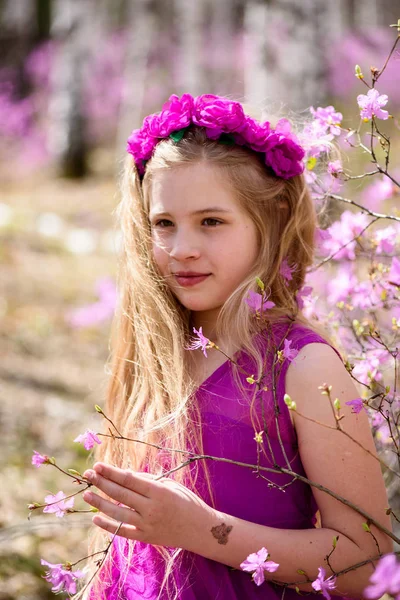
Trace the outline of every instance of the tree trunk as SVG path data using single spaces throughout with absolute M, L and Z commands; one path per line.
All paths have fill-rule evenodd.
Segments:
M 204 70 L 201 58 L 204 52 L 203 43 L 204 2 L 197 0 L 175 0 L 177 24 L 180 40 L 180 74 L 179 76 L 180 86 L 184 91 L 193 95 L 197 95 L 208 92 Z
M 52 95 L 50 103 L 51 124 L 49 133 L 50 147 L 56 158 L 60 172 L 64 176 L 76 178 L 85 176 L 87 172 L 87 146 L 85 133 L 86 129 L 82 103 L 83 81 L 88 56 L 90 37 L 90 20 L 92 5 L 91 0 L 58 0 L 55 4 L 52 32 L 59 45 L 58 52 L 52 74 Z
M 303 110 L 311 105 L 325 103 L 326 83 L 324 69 L 324 39 L 328 16 L 327 7 L 329 3 L 323 3 L 318 0 L 304 0 L 300 3 L 296 0 L 249 0 L 246 6 L 245 22 L 247 45 L 247 62 L 245 80 L 245 94 L 252 103 L 264 103 L 266 99 L 272 103 L 274 110 L 280 109 L 283 103 L 290 109 Z
M 232 92 L 233 80 L 236 65 L 234 59 L 234 12 L 232 0 L 218 0 L 218 2 L 212 0 L 210 5 L 211 13 L 211 18 L 209 34 L 210 46 L 203 49 L 208 55 L 207 65 L 208 67 L 208 76 L 207 78 L 210 83 L 210 89 L 214 92 L 222 95 Z
M 124 68 L 124 87 L 117 133 L 117 154 L 122 153 L 125 149 L 127 139 L 132 130 L 140 127 L 143 109 L 147 75 L 149 53 L 155 41 L 155 17 L 153 13 L 151 0 L 131 0 L 128 6 L 127 21 L 130 33 Z

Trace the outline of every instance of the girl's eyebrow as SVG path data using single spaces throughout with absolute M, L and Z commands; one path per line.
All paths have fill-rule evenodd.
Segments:
M 189 214 L 194 215 L 199 215 L 212 212 L 215 213 L 231 213 L 232 211 L 228 209 L 225 209 L 221 207 L 208 207 L 210 208 L 200 209 Z M 158 212 L 154 213 L 150 212 L 150 218 L 154 218 L 162 216 L 171 216 L 171 214 L 167 212 Z

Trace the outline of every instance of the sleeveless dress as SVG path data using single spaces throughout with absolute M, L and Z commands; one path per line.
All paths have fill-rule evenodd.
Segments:
M 208 467 L 216 509 L 225 513 L 266 526 L 283 529 L 310 529 L 315 527 L 317 507 L 310 486 L 283 474 L 260 471 L 269 481 L 260 477 L 250 468 L 209 460 Z M 227 360 L 209 376 L 196 392 L 202 419 L 203 453 L 253 465 L 257 464 L 257 448 L 250 412 L 250 400 L 239 393 L 233 377 L 233 365 Z M 260 587 L 256 585 L 249 574 L 184 550 L 179 568 L 174 576 L 181 600 L 272 600 L 277 599 L 298 600 L 299 596 L 295 590 L 265 581 Z M 279 365 L 275 375 L 276 389 L 276 405 L 271 392 L 274 352 L 264 353 L 267 391 L 261 391 L 253 406 L 256 415 L 266 426 L 269 444 L 263 434 L 265 454 L 260 454 L 259 465 L 271 468 L 276 464 L 286 467 L 288 458 L 293 471 L 305 476 L 297 445 L 296 435 L 285 400 L 285 376 L 290 363 L 286 358 Z M 153 545 L 140 543 L 136 545 L 134 564 L 130 563 L 127 572 L 126 565 L 127 543 L 124 537 L 115 537 L 112 549 L 112 566 L 107 573 L 99 573 L 102 584 L 102 597 L 108 600 L 157 600 L 163 565 Z M 291 349 L 299 350 L 310 343 L 328 343 L 319 335 L 299 324 L 288 326 L 287 322 L 274 324 L 270 332 L 278 348 L 283 348 L 283 338 L 291 340 Z M 239 377 L 250 394 L 254 388 L 245 379 L 256 372 L 248 354 L 238 352 L 236 361 L 246 372 Z M 267 346 L 263 333 L 256 336 L 261 348 Z M 164 590 L 159 600 L 169 600 L 170 592 Z M 207 492 L 204 481 L 204 498 L 207 502 Z M 302 597 L 313 594 L 301 592 Z M 97 600 L 93 594 L 89 600 Z M 264 543 L 268 549 L 268 539 Z

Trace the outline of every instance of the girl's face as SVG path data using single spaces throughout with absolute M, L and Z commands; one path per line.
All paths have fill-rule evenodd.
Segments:
M 149 217 L 152 231 L 153 255 L 160 272 L 181 304 L 193 312 L 193 322 L 198 327 L 203 325 L 203 329 L 212 330 L 220 309 L 226 300 L 244 279 L 255 264 L 258 252 L 257 230 L 249 215 L 241 208 L 221 175 L 205 163 L 198 163 L 156 173 L 153 179 Z

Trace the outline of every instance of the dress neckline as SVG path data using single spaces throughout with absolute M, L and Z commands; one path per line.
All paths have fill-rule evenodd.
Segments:
M 227 366 L 231 364 L 231 360 L 227 359 L 213 371 L 197 388 L 196 391 L 201 389 L 201 388 L 205 387 L 212 381 L 221 373 L 225 370 Z M 239 351 L 240 354 L 243 351 Z

